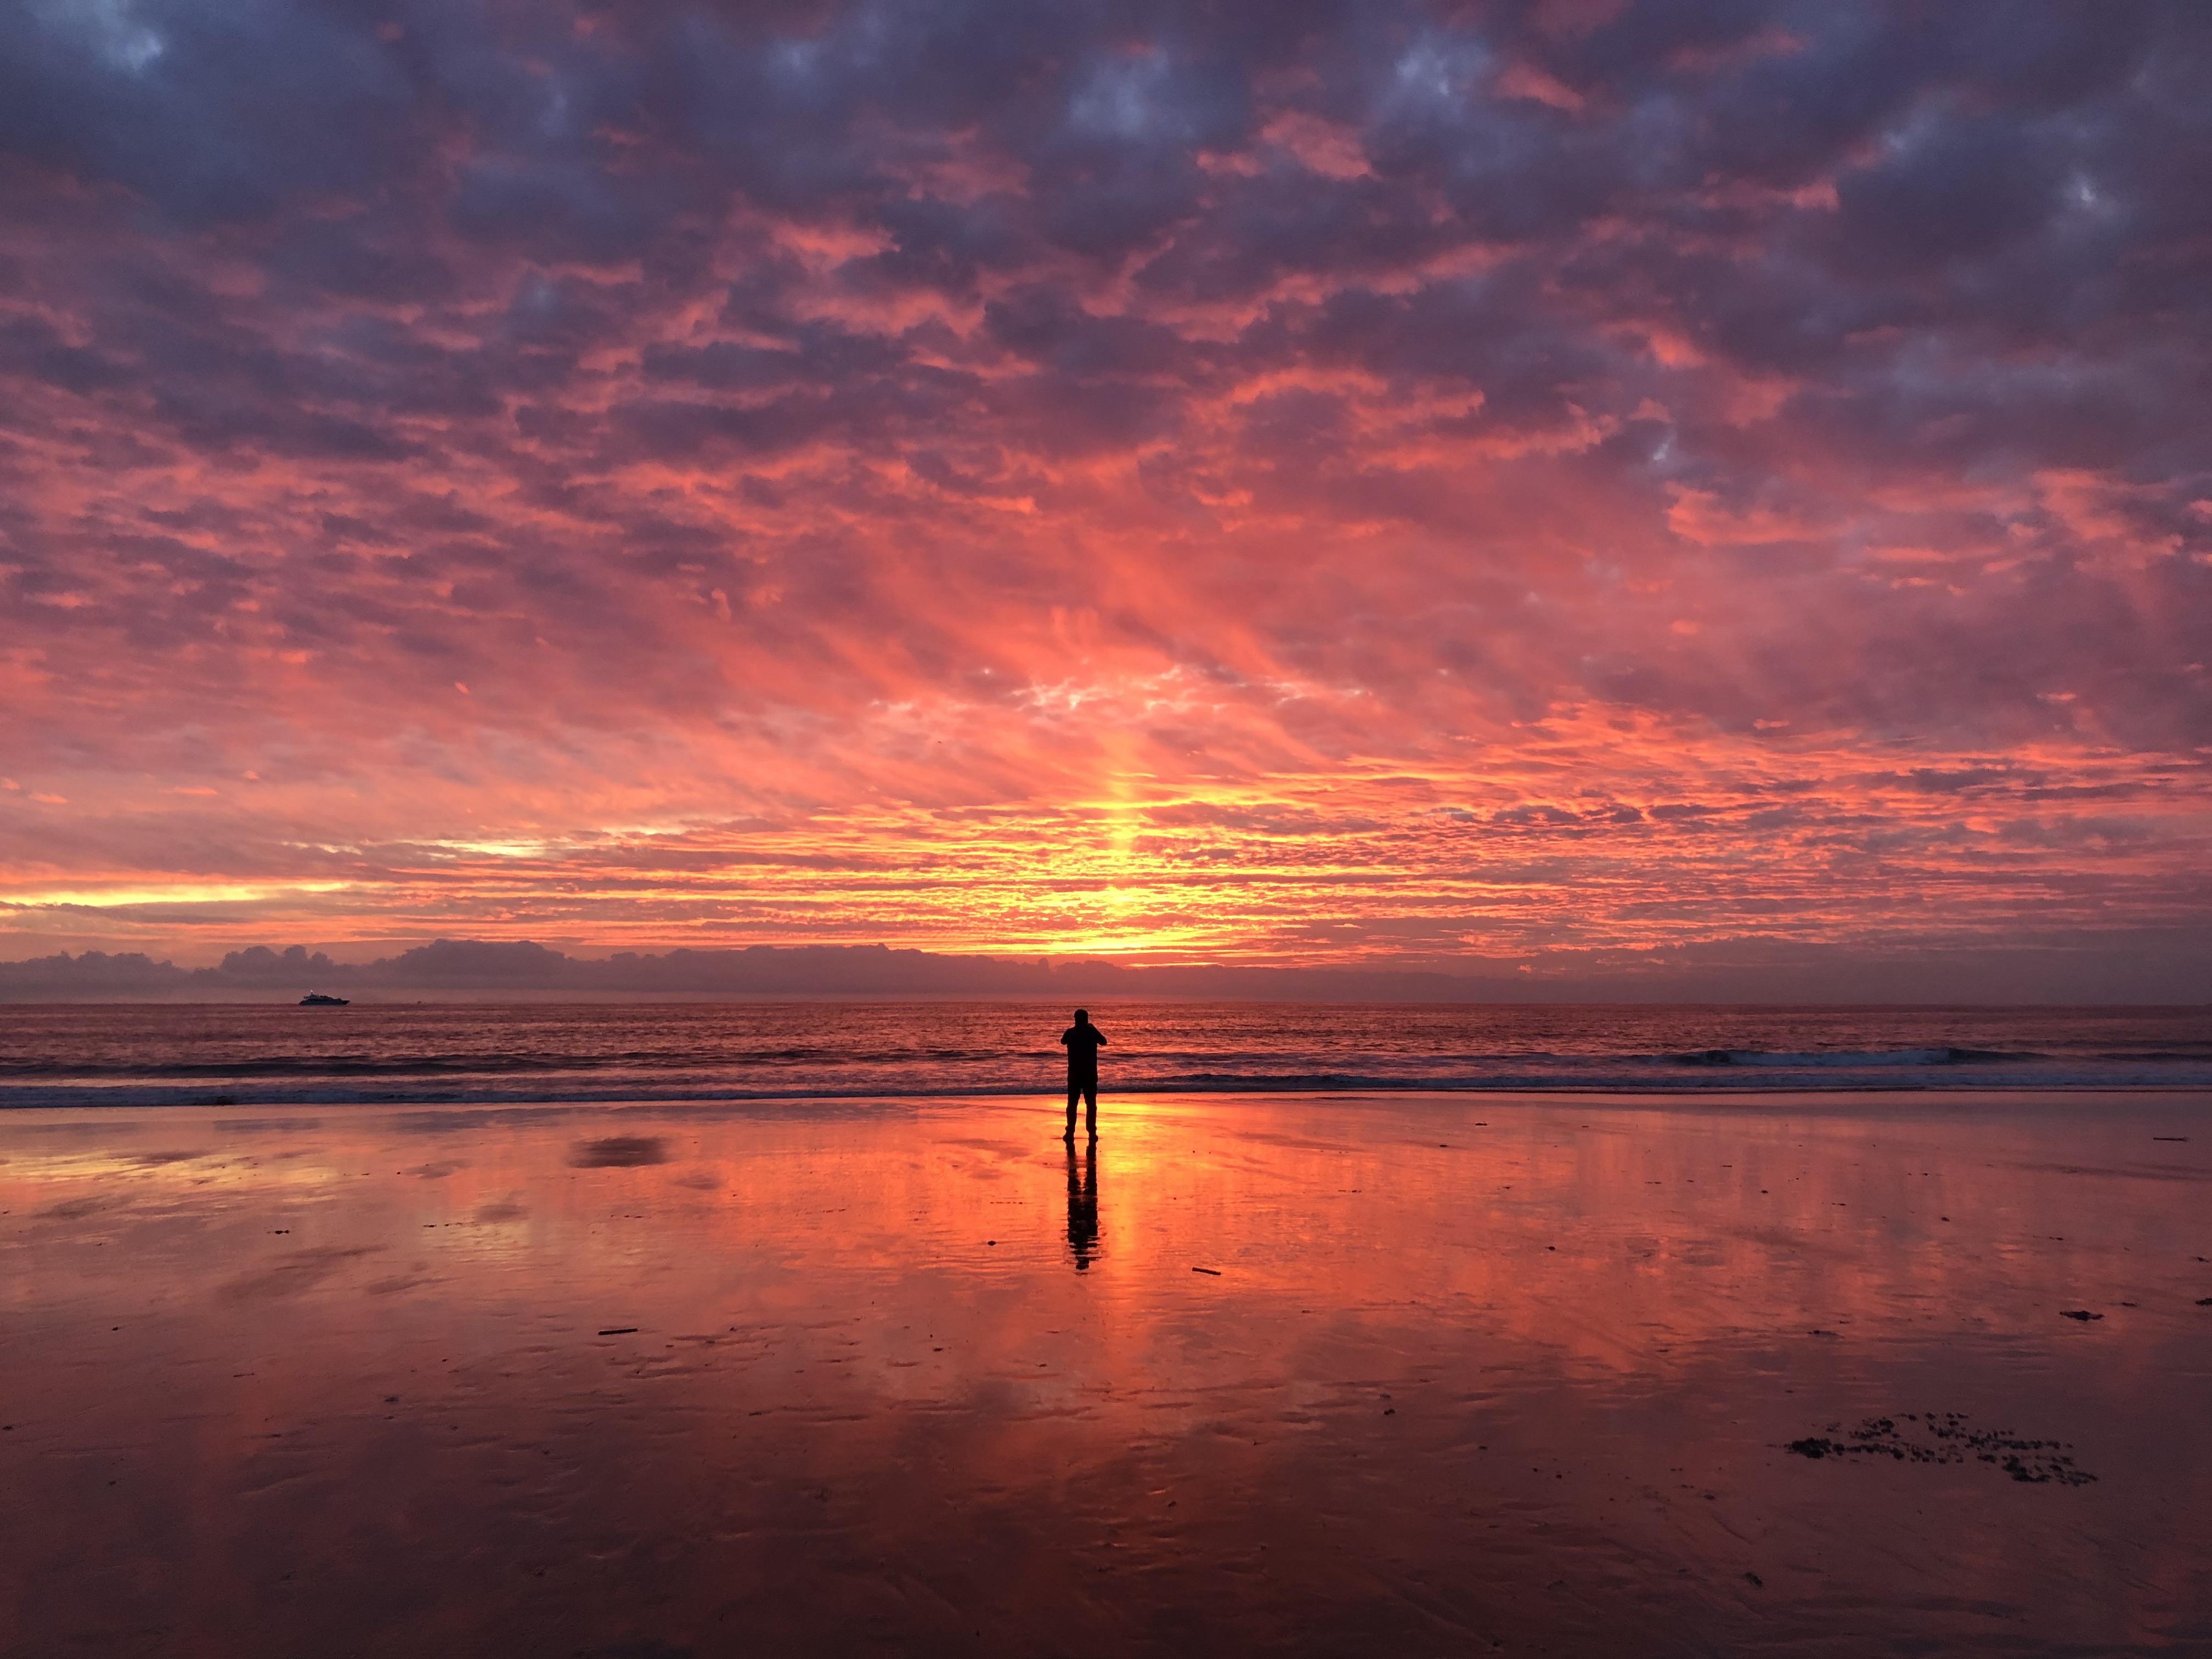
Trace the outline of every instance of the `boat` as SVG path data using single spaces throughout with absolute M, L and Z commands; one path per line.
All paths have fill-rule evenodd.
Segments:
M 300 1006 L 349 1006 L 349 1000 L 318 993 L 310 992 L 301 999 Z

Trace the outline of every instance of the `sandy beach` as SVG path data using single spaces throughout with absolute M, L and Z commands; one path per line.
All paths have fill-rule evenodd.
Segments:
M 1198 1097 L 1110 1102 L 1095 1161 L 1060 1143 L 1057 1103 L 999 1100 L 775 1106 L 21 1111 L 0 1119 L 0 1648 L 9 1654 L 1437 1653 L 2102 1654 L 2211 1651 L 2212 1101 L 2198 1094 L 1632 1099 L 1616 1097 Z

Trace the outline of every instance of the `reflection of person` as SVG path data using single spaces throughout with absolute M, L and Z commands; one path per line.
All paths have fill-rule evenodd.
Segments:
M 1091 1021 L 1086 1009 L 1074 1010 L 1074 1023 L 1059 1039 L 1067 1050 L 1067 1098 L 1066 1140 L 1073 1141 L 1078 1099 L 1080 1095 L 1086 1103 L 1086 1125 L 1091 1139 L 1097 1139 L 1097 1051 L 1108 1040 Z
M 1096 1146 L 1086 1147 L 1079 1176 L 1075 1152 L 1071 1140 L 1067 1152 L 1068 1240 L 1077 1271 L 1086 1271 L 1097 1248 L 1099 1231 Z

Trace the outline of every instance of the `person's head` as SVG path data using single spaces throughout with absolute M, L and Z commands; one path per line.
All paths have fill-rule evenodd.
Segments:
M 1087 1010 L 1083 1008 L 1076 1008 L 1073 1012 L 1073 1018 L 1076 1024 L 1079 1025 L 1087 1024 L 1090 1018 Z

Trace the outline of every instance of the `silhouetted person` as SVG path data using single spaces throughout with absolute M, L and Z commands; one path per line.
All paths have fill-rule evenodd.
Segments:
M 1095 1145 L 1086 1147 L 1079 1176 L 1071 1135 L 1067 1153 L 1068 1240 L 1077 1271 L 1086 1271 L 1097 1244 L 1099 1229 L 1097 1175 L 1097 1153 Z
M 1066 1130 L 1064 1139 L 1073 1143 L 1079 1095 L 1086 1102 L 1086 1125 L 1091 1139 L 1097 1139 L 1097 1051 L 1108 1040 L 1090 1020 L 1086 1009 L 1074 1010 L 1074 1023 L 1059 1039 L 1067 1050 L 1067 1091 Z

